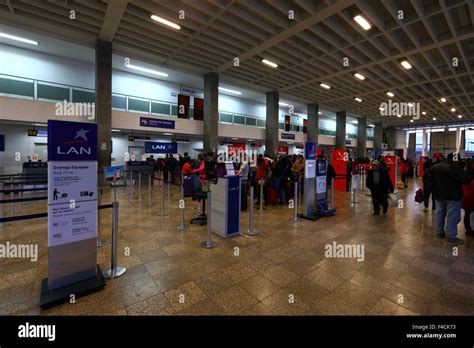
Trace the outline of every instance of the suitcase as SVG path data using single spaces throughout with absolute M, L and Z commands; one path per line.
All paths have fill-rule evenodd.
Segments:
M 183 181 L 184 197 L 192 197 L 193 189 L 193 185 L 191 177 L 185 177 L 187 176 L 183 177 Z

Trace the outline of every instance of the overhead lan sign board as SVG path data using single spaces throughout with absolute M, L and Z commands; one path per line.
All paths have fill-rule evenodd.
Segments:
M 167 154 L 175 154 L 178 152 L 177 149 L 177 143 L 175 142 L 145 142 L 145 153 Z
M 145 127 L 163 128 L 170 129 L 175 129 L 175 121 L 171 120 L 165 120 L 153 118 L 145 117 L 140 117 L 140 126 Z
M 281 139 L 294 140 L 295 140 L 295 134 L 289 133 L 281 133 Z

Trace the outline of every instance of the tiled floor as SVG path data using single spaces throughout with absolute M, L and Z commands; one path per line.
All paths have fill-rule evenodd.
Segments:
M 291 221 L 292 210 L 285 206 L 272 206 L 262 213 L 255 211 L 255 227 L 261 234 L 252 237 L 244 235 L 225 240 L 214 235 L 217 247 L 210 250 L 200 249 L 200 242 L 207 238 L 207 226 L 193 225 L 182 232 L 175 229 L 179 219 L 177 207 L 179 195 L 175 187 L 172 192 L 169 216 L 158 217 L 158 193 L 153 193 L 154 206 L 149 209 L 146 199 L 130 201 L 123 192 L 119 192 L 120 208 L 119 264 L 127 267 L 126 275 L 108 282 L 104 290 L 51 309 L 41 311 L 38 306 L 41 280 L 47 276 L 47 220 L 41 219 L 14 223 L 0 230 L 0 243 L 39 243 L 40 257 L 37 263 L 18 259 L 0 260 L 0 314 L 86 315 L 101 314 L 124 315 L 224 315 L 229 314 L 252 315 L 315 315 L 344 314 L 355 315 L 474 314 L 474 248 L 472 239 L 467 238 L 465 245 L 459 247 L 457 256 L 453 255 L 453 245 L 434 236 L 434 214 L 426 213 L 412 200 L 419 183 L 411 181 L 410 189 L 398 193 L 405 204 L 404 209 L 391 209 L 387 215 L 371 216 L 370 197 L 361 191 L 358 195 L 358 203 L 351 205 L 349 193 L 336 192 L 337 216 L 314 221 L 304 220 L 296 224 Z M 325 245 L 334 241 L 341 243 L 359 243 L 365 245 L 365 260 L 325 258 Z M 110 240 L 111 211 L 101 211 L 102 237 Z M 98 249 L 98 261 L 103 269 L 109 266 L 110 248 L 109 244 Z M 45 201 L 25 204 L 19 214 L 46 211 Z M 196 203 L 187 198 L 187 221 L 194 215 Z M 242 231 L 247 229 L 248 214 L 242 214 Z M 126 247 L 130 248 L 130 256 L 123 255 Z M 111 199 L 109 194 L 103 197 L 104 204 Z M 460 236 L 464 239 L 463 228 L 459 225 Z

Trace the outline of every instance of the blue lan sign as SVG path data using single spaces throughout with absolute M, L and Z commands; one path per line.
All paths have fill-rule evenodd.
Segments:
M 48 161 L 93 161 L 97 160 L 98 135 L 97 124 L 50 120 L 48 122 Z
M 145 142 L 145 153 L 166 154 L 176 154 L 177 152 L 177 143 L 157 142 Z

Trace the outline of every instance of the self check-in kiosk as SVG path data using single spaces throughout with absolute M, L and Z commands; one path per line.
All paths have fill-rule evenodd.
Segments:
M 232 162 L 225 162 L 225 174 L 217 177 L 217 184 L 210 184 L 211 198 L 211 231 L 225 238 L 240 234 L 241 193 L 241 177 L 235 175 L 233 164 Z

